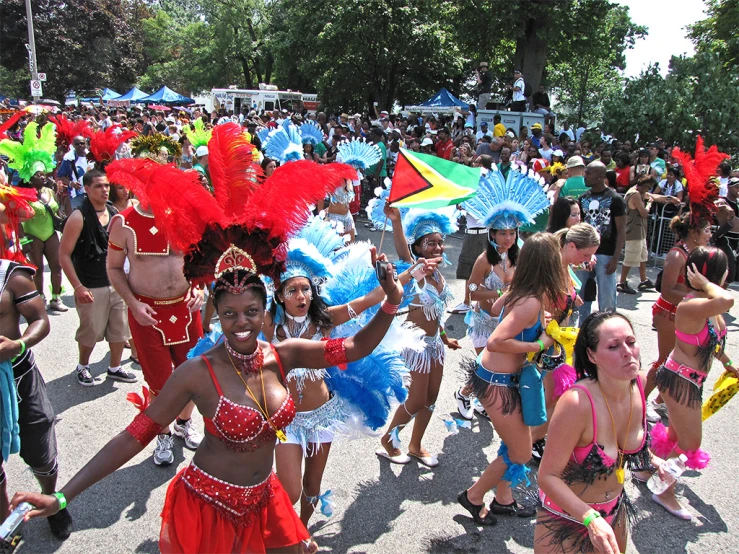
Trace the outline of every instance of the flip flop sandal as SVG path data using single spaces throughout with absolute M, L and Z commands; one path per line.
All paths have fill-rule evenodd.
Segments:
M 375 453 L 378 457 L 386 459 L 391 463 L 403 465 L 409 463 L 411 460 L 409 456 L 405 454 L 401 454 L 394 456 L 390 456 L 384 448 L 379 448 Z
M 138 365 L 141 365 L 138 359 L 133 356 L 130 356 L 130 360 L 134 363 Z
M 471 515 L 475 523 L 482 526 L 495 526 L 498 520 L 489 512 L 483 517 L 480 517 L 480 513 L 485 504 L 476 505 L 471 502 L 468 497 L 467 490 L 466 490 L 458 494 L 457 500 Z
M 498 502 L 495 498 L 488 508 L 490 512 L 497 515 L 505 515 L 516 516 L 522 518 L 531 518 L 535 516 L 537 509 L 534 507 L 529 507 L 521 505 L 515 500 L 510 504 L 505 505 Z

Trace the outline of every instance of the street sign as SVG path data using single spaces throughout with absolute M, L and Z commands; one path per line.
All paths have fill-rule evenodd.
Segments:
M 46 82 L 47 78 L 46 73 L 41 73 L 40 71 L 37 75 L 39 81 L 44 82 Z
M 42 88 L 42 84 L 40 80 L 32 80 L 30 81 L 31 89 L 31 93 L 33 97 L 41 97 L 43 94 Z

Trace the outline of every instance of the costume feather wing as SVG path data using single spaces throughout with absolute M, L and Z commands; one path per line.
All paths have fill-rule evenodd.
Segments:
M 245 211 L 243 223 L 250 229 L 269 229 L 269 239 L 278 238 L 283 242 L 306 224 L 310 215 L 308 206 L 324 199 L 327 194 L 334 190 L 346 180 L 354 179 L 356 171 L 348 165 L 335 163 L 320 165 L 305 159 L 278 167 L 271 176 L 267 178 L 254 196 L 259 196 L 258 200 L 250 202 Z
M 345 240 L 343 236 L 337 233 L 335 229 L 325 220 L 319 217 L 312 216 L 306 225 L 302 228 L 297 237 L 305 240 L 316 247 L 322 256 L 329 258 L 333 258 L 335 251 L 345 246 Z
M 55 128 L 53 124 L 46 124 L 39 137 L 39 125 L 35 122 L 31 122 L 25 127 L 23 144 L 18 142 L 7 139 L 0 141 L 0 153 L 4 154 L 10 158 L 8 166 L 13 169 L 17 170 L 21 179 L 28 182 L 35 172 L 36 163 L 42 163 L 47 173 L 53 170 L 56 165 L 54 155 L 56 150 L 55 137 Z
M 238 125 L 234 123 L 227 123 L 216 127 L 213 131 L 209 146 L 209 169 L 216 200 L 223 211 L 227 220 L 234 221 L 243 211 L 244 206 L 248 203 L 262 176 L 261 166 L 253 163 L 253 145 L 248 141 Z
M 144 207 L 149 207 L 149 202 L 147 193 L 148 187 L 148 182 L 153 172 L 161 166 L 150 158 L 129 158 L 117 160 L 109 164 L 105 168 L 106 174 L 110 182 L 116 184 L 121 185 L 132 192 Z
M 698 136 L 697 138 L 694 158 L 677 148 L 673 149 L 673 155 L 682 165 L 688 184 L 688 191 L 691 208 L 691 216 L 697 224 L 702 219 L 708 218 L 716 209 L 714 201 L 718 199 L 719 193 L 718 185 L 715 181 L 718 165 L 725 159 L 729 157 L 727 154 L 721 153 L 715 145 L 706 150 L 702 136 Z

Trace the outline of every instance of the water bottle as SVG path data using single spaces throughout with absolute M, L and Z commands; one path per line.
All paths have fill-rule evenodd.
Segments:
M 26 514 L 34 508 L 29 502 L 22 502 L 17 506 L 0 526 L 0 539 L 9 543 L 10 543 L 23 523 Z
M 666 461 L 663 466 L 665 475 L 662 479 L 658 473 L 654 473 L 647 482 L 648 489 L 654 494 L 659 495 L 666 491 L 671 485 L 675 483 L 686 468 L 687 457 L 683 453 L 677 458 L 672 458 Z

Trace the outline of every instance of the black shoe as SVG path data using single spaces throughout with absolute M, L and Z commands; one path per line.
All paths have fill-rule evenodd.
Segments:
M 136 375 L 120 367 L 117 371 L 113 371 L 109 368 L 107 372 L 107 378 L 124 382 L 129 383 L 133 383 L 137 381 Z
M 80 385 L 87 387 L 95 385 L 95 382 L 89 370 L 89 367 L 86 366 L 81 369 L 76 369 L 77 380 Z
M 620 292 L 628 294 L 636 294 L 636 290 L 633 289 L 628 283 L 629 282 L 624 282 L 622 283 L 618 283 L 617 286 L 617 291 Z
M 459 493 L 457 497 L 458 502 L 470 513 L 476 524 L 484 526 L 496 526 L 497 520 L 489 511 L 484 517 L 480 517 L 480 513 L 485 504 L 475 505 L 468 499 L 467 490 Z
M 655 288 L 655 284 L 649 279 L 644 280 L 646 281 L 641 281 L 637 288 L 638 288 L 639 291 L 643 291 Z
M 489 507 L 489 511 L 497 515 L 509 515 L 524 518 L 531 518 L 535 516 L 537 511 L 536 507 L 530 506 L 523 506 L 514 500 L 511 504 L 502 505 L 495 498 Z
M 546 441 L 545 437 L 536 441 L 532 445 L 532 459 L 537 466 L 540 463 L 543 456 Z
M 53 535 L 60 540 L 65 540 L 71 535 L 73 521 L 67 509 L 65 508 L 55 514 L 48 517 L 47 520 Z

